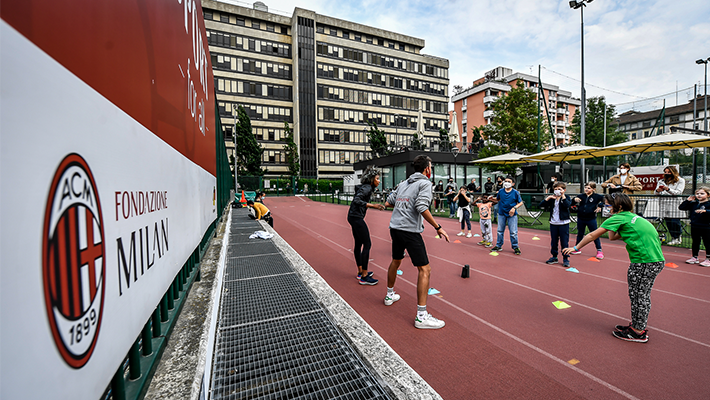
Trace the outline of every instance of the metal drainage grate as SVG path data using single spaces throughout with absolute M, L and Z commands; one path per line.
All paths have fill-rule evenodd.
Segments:
M 239 279 L 260 277 L 280 274 L 293 273 L 294 271 L 291 267 L 285 260 L 281 254 L 271 254 L 252 257 L 236 257 L 227 259 L 226 264 L 224 281 L 236 280 Z
M 227 258 L 270 254 L 278 253 L 278 250 L 274 244 L 269 240 L 257 239 L 252 239 L 252 241 L 233 245 L 228 248 L 227 254 Z
M 286 274 L 266 277 L 224 282 L 224 292 L 222 297 L 220 327 L 227 327 L 277 318 L 321 309 L 320 307 L 308 290 L 295 274 Z
M 221 330 L 216 351 L 212 398 L 217 399 L 353 399 L 389 399 L 386 393 L 362 363 L 322 310 L 314 313 Z

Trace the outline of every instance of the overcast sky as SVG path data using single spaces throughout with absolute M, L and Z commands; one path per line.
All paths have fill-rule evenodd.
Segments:
M 424 39 L 426 44 L 423 53 L 445 58 L 450 62 L 450 90 L 455 85 L 470 87 L 473 81 L 497 66 L 505 66 L 519 72 L 537 75 L 538 65 L 542 65 L 542 81 L 557 85 L 579 99 L 581 93 L 580 38 L 580 10 L 571 10 L 568 0 L 456 0 L 452 1 L 356 0 L 262 0 L 272 12 L 291 15 L 295 6 L 321 14 Z M 710 57 L 710 0 L 596 0 L 584 8 L 585 82 L 588 96 L 604 96 L 622 112 L 633 108 L 643 111 L 662 107 L 664 96 L 667 106 L 676 105 L 676 88 L 678 105 L 692 99 L 693 84 L 698 84 L 701 95 L 704 82 L 704 67 L 695 63 L 697 59 Z M 220 0 L 246 6 L 243 2 Z

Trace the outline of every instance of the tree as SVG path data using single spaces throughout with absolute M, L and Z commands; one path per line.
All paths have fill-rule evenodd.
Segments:
M 290 128 L 288 122 L 284 122 L 284 136 L 279 140 L 285 142 L 283 147 L 290 176 L 298 177 L 300 172 L 300 168 L 299 155 L 298 148 L 294 140 L 293 132 Z
M 491 104 L 494 114 L 491 124 L 476 128 L 486 139 L 486 143 L 479 153 L 481 158 L 503 154 L 513 151 L 524 153 L 535 153 L 537 149 L 538 137 L 537 131 L 538 113 L 539 108 L 535 92 L 525 88 L 520 80 L 515 87 L 511 89 L 506 95 L 499 98 Z M 514 170 L 515 166 L 501 167 L 495 166 L 486 169 L 497 169 L 503 171 Z M 540 136 L 545 137 L 542 131 Z
M 452 146 L 451 142 L 449 140 L 449 136 L 447 131 L 440 127 L 439 132 L 439 137 L 440 151 L 442 152 L 446 152 L 451 150 Z
M 470 140 L 473 149 L 477 152 L 482 149 L 484 144 L 483 140 L 485 133 L 483 127 L 479 125 L 479 127 L 471 127 L 472 134 Z
M 454 95 L 456 95 L 464 91 L 463 87 L 460 85 L 454 85 L 453 87 L 453 91 Z
M 250 119 L 243 108 L 239 106 L 237 113 L 238 120 L 235 133 L 237 156 L 237 163 L 240 175 L 262 176 L 268 171 L 261 168 L 262 157 L 264 150 L 258 142 L 253 134 Z
M 604 147 L 604 110 L 606 106 L 606 124 L 607 128 L 606 143 L 607 146 L 624 142 L 628 140 L 628 135 L 618 130 L 618 124 L 614 122 L 615 106 L 606 104 L 604 95 L 587 99 L 585 119 L 585 145 L 589 146 Z M 580 109 L 578 107 L 574 115 L 570 129 L 572 131 L 571 140 L 574 143 L 580 143 L 581 121 Z M 587 162 L 593 164 L 601 164 L 601 159 L 588 159 Z
M 367 122 L 370 127 L 370 130 L 367 134 L 369 142 L 373 155 L 377 157 L 381 156 L 385 156 L 391 154 L 391 151 L 387 149 L 387 138 L 384 131 L 378 129 L 377 124 L 371 120 Z
M 414 135 L 411 142 L 411 146 L 413 150 L 425 150 L 427 146 L 421 138 L 418 132 L 414 134 Z

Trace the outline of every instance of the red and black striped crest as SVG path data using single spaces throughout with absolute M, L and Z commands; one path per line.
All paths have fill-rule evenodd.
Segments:
M 48 197 L 45 215 L 43 235 L 43 276 L 46 311 L 56 345 L 65 362 L 74 368 L 81 368 L 86 364 L 94 350 L 98 337 L 102 316 L 105 285 L 105 250 L 103 224 L 100 202 L 94 178 L 85 160 L 77 154 L 69 154 L 61 163 L 54 176 Z

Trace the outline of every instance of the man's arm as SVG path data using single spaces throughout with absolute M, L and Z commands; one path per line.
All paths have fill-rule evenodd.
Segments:
M 450 242 L 448 234 L 445 231 L 434 219 L 434 218 L 428 209 L 421 213 L 421 214 L 426 221 L 433 227 L 435 228 L 438 235 L 442 236 L 447 240 L 445 241 Z

